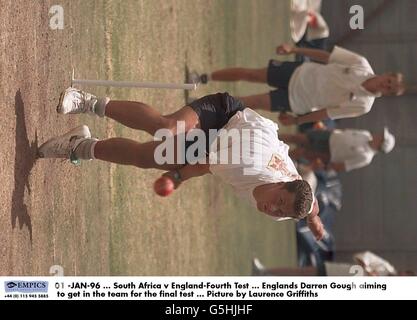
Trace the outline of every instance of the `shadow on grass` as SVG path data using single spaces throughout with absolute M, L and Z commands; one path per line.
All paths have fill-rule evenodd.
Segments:
M 24 103 L 19 89 L 16 93 L 15 98 L 16 129 L 15 140 L 15 159 L 14 178 L 15 184 L 12 197 L 11 218 L 12 227 L 16 228 L 17 222 L 21 230 L 24 226 L 28 228 L 31 244 L 32 242 L 32 225 L 31 218 L 24 200 L 25 188 L 26 187 L 30 195 L 31 192 L 29 181 L 30 173 L 37 159 L 37 135 L 35 132 L 35 141 L 29 142 L 25 120 L 24 107 Z

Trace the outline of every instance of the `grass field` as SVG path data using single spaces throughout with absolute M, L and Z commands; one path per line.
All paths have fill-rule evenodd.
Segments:
M 59 92 L 69 85 L 70 72 L 74 66 L 78 77 L 89 78 L 175 82 L 183 82 L 185 68 L 202 71 L 237 65 L 263 67 L 273 55 L 276 44 L 289 40 L 288 12 L 289 1 L 264 0 L 156 1 L 59 1 L 65 12 L 65 30 L 49 30 L 48 9 L 57 1 L 17 1 L 1 0 L 0 72 L 2 93 L 0 97 L 2 142 L 0 155 L 2 186 L 0 194 L 0 275 L 48 275 L 50 266 L 62 265 L 66 275 L 250 275 L 251 259 L 255 254 L 269 265 L 295 265 L 295 225 L 291 222 L 276 223 L 253 210 L 232 194 L 231 190 L 212 177 L 204 177 L 186 183 L 171 197 L 162 199 L 152 193 L 152 184 L 161 172 L 111 165 L 97 161 L 85 162 L 79 167 L 53 160 L 35 160 L 36 138 L 41 142 L 78 124 L 86 123 L 99 138 L 121 136 L 145 141 L 151 138 L 145 134 L 125 128 L 109 120 L 82 116 L 59 116 L 54 112 Z M 86 88 L 98 94 L 107 94 L 114 98 L 138 100 L 149 103 L 163 112 L 171 112 L 184 105 L 184 92 L 172 90 L 136 90 Z M 219 91 L 227 91 L 236 95 L 267 91 L 267 87 L 259 85 L 217 83 L 197 89 L 196 96 Z

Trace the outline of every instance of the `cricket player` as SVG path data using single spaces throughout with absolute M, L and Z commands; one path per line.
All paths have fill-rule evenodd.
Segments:
M 364 130 L 351 129 L 321 130 L 311 130 L 306 133 L 290 134 L 284 134 L 279 137 L 287 144 L 294 143 L 297 148 L 289 153 L 293 160 L 304 158 L 310 161 L 314 169 L 319 169 L 334 170 L 338 172 L 350 171 L 356 169 L 361 168 L 370 164 L 375 154 L 381 152 L 385 154 L 391 152 L 395 145 L 395 138 L 386 126 L 382 134 L 372 134 L 368 131 Z
M 318 49 L 295 47 L 288 44 L 283 44 L 277 47 L 277 54 L 282 55 L 298 54 L 310 57 L 317 62 L 284 62 L 276 60 L 270 60 L 268 67 L 260 69 L 236 68 L 221 69 L 210 74 L 193 75 L 191 80 L 203 83 L 210 81 L 245 81 L 265 83 L 278 89 L 262 94 L 238 98 L 246 105 L 254 109 L 261 109 L 280 113 L 279 119 L 285 125 L 297 125 L 331 119 L 339 119 L 360 116 L 370 111 L 375 99 L 382 96 L 395 96 L 402 95 L 405 90 L 402 73 L 387 73 L 380 75 L 375 75 L 367 59 L 351 51 L 335 46 L 331 53 Z
M 118 164 L 135 166 L 139 168 L 153 168 L 169 171 L 164 175 L 171 178 L 177 187 L 186 180 L 207 174 L 214 174 L 233 187 L 238 195 L 249 200 L 252 205 L 260 211 L 277 220 L 287 218 L 300 219 L 307 218 L 309 227 L 317 239 L 321 239 L 324 231 L 320 218 L 318 204 L 308 183 L 301 178 L 288 154 L 289 147 L 278 139 L 278 126 L 270 120 L 262 117 L 251 109 L 247 108 L 238 100 L 226 93 L 219 93 L 201 98 L 169 115 L 162 115 L 156 110 L 141 102 L 111 100 L 105 96 L 101 98 L 74 88 L 68 88 L 61 96 L 57 111 L 62 114 L 85 113 L 102 117 L 106 116 L 128 127 L 145 131 L 152 135 L 158 134 L 159 130 L 168 130 L 174 138 L 186 132 L 188 134 L 198 129 L 208 137 L 210 129 L 224 129 L 220 132 L 234 131 L 239 133 L 249 129 L 251 134 L 245 135 L 247 140 L 227 144 L 223 150 L 236 156 L 236 144 L 253 145 L 254 154 L 250 152 L 240 152 L 238 161 L 225 163 L 213 161 L 219 153 L 207 149 L 218 140 L 208 141 L 204 140 L 203 145 L 205 149 L 204 158 L 208 157 L 210 161 L 191 164 L 188 158 L 188 164 L 177 163 L 180 156 L 190 148 L 194 147 L 194 143 L 187 143 L 184 150 L 180 150 L 180 144 L 176 141 L 174 163 L 160 163 L 156 156 L 164 141 L 158 140 L 142 143 L 123 138 L 114 138 L 99 140 L 92 138 L 88 126 L 80 126 L 63 135 L 50 139 L 38 148 L 39 156 L 43 158 L 67 158 L 72 160 L 87 159 L 97 159 Z
M 294 0 L 291 1 L 290 24 L 291 36 L 293 41 L 297 47 L 303 47 L 321 49 L 325 49 L 328 37 L 329 37 L 329 28 L 326 22 L 320 13 L 321 5 L 321 1 Z M 308 57 L 296 55 L 296 61 L 305 61 Z

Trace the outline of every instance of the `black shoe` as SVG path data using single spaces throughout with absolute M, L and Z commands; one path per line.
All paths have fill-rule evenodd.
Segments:
M 187 79 L 189 83 L 202 84 L 207 84 L 208 80 L 208 78 L 207 74 L 205 74 L 199 75 L 197 72 L 193 71 L 188 75 L 188 79 Z
M 200 82 L 203 84 L 207 84 L 208 82 L 208 76 L 207 74 L 204 74 L 200 75 Z

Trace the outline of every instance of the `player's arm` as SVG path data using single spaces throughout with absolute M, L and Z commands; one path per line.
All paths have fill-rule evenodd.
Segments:
M 185 181 L 192 178 L 202 176 L 211 173 L 209 169 L 210 168 L 210 164 L 197 164 L 199 163 L 192 165 L 189 164 L 183 167 L 178 170 L 181 176 L 181 181 Z
M 307 225 L 317 241 L 321 240 L 324 236 L 325 231 L 321 220 L 319 216 L 319 208 L 317 199 L 315 199 L 313 210 L 307 217 Z
M 286 113 L 280 113 L 279 118 L 280 122 L 285 125 L 300 125 L 306 123 L 312 123 L 321 121 L 329 119 L 329 117 L 326 109 L 322 109 L 320 110 L 314 111 L 305 115 L 297 116 Z
M 198 177 L 207 174 L 211 173 L 209 169 L 210 168 L 210 164 L 197 164 L 191 165 L 189 164 L 184 166 L 179 169 L 167 172 L 163 175 L 169 177 L 174 181 L 175 187 L 176 188 L 178 188 L 181 183 L 194 177 Z
M 329 61 L 330 53 L 324 50 L 307 48 L 303 48 L 290 45 L 291 44 L 284 43 L 276 48 L 276 53 L 279 55 L 283 55 L 296 54 L 303 55 L 309 57 L 314 60 L 320 62 L 327 64 Z
M 366 113 L 369 111 L 364 104 L 350 104 L 348 105 L 344 104 L 343 106 L 334 107 L 330 107 L 312 112 L 307 114 L 296 117 L 292 116 L 296 119 L 293 120 L 294 124 L 300 125 L 300 124 L 320 121 L 330 119 L 341 119 L 346 118 L 357 117 Z
M 333 170 L 337 172 L 342 172 L 346 171 L 346 167 L 345 163 L 341 162 L 331 162 L 326 166 L 326 170 Z

